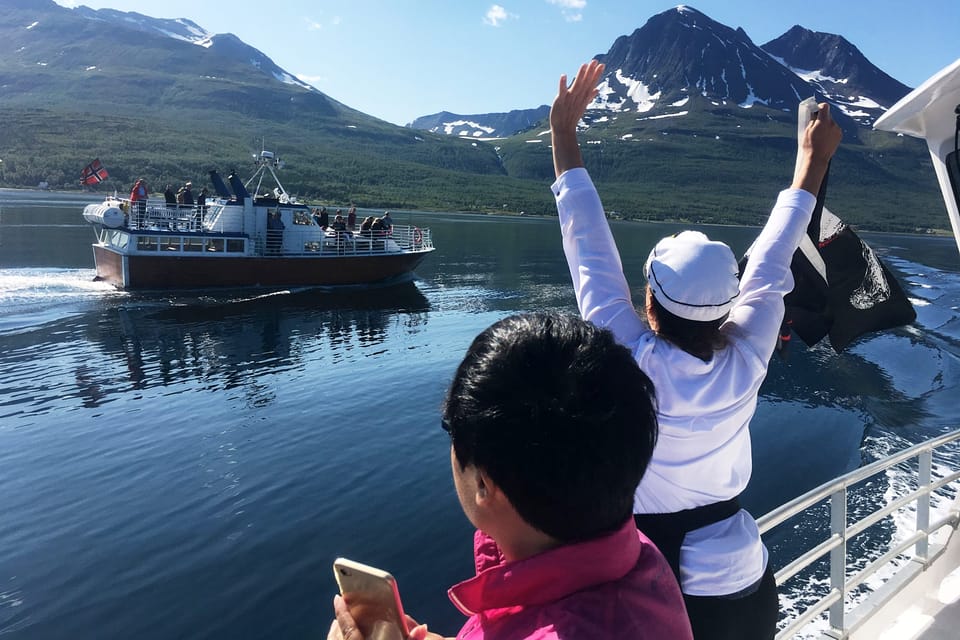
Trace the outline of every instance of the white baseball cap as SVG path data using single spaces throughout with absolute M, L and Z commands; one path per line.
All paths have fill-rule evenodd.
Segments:
M 698 321 L 710 321 L 719 319 L 729 312 L 739 292 L 738 263 L 731 249 L 724 243 L 710 240 L 705 234 L 697 231 L 684 231 L 660 240 L 650 253 L 645 266 L 645 274 L 654 297 L 667 311 L 681 318 Z

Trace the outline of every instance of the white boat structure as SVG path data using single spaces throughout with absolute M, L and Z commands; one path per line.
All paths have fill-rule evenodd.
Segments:
M 814 489 L 758 519 L 760 530 L 768 540 L 795 529 L 808 533 L 815 522 L 830 522 L 809 549 L 787 563 L 775 575 L 782 594 L 797 581 L 814 592 L 791 605 L 791 612 L 781 620 L 777 640 L 797 637 L 840 640 L 957 640 L 960 632 L 960 471 L 941 458 L 956 460 L 960 449 L 960 430 L 938 437 L 861 468 Z M 926 139 L 954 234 L 960 249 L 960 58 L 893 105 L 875 124 L 875 128 Z M 898 534 L 890 534 L 890 523 L 895 521 Z M 890 482 L 893 475 L 911 482 Z
M 97 236 L 93 248 L 97 277 L 125 290 L 239 287 L 377 285 L 406 279 L 434 248 L 430 229 L 392 223 L 389 229 L 361 231 L 320 227 L 311 207 L 288 195 L 273 170 L 283 164 L 268 150 L 255 155 L 257 169 L 245 184 L 235 173 L 228 177 L 229 187 L 214 170 L 209 175 L 217 196 L 207 200 L 203 206 L 170 204 L 163 200 L 132 202 L 128 198 L 108 197 L 102 203 L 87 205 L 82 215 L 93 227 Z M 276 186 L 260 192 L 268 176 Z

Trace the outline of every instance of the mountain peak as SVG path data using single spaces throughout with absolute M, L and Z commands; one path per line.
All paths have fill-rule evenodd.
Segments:
M 696 96 L 718 105 L 750 107 L 757 103 L 779 109 L 793 109 L 801 98 L 811 95 L 810 88 L 753 43 L 742 29 L 733 30 L 688 5 L 680 5 L 652 17 L 631 35 L 618 38 L 607 54 L 595 56 L 608 67 L 598 97 L 591 108 L 642 113 L 658 108 L 669 108 L 688 98 Z
M 195 44 L 205 44 L 213 35 L 192 21 L 184 18 L 167 19 L 155 18 L 135 12 L 125 12 L 107 8 L 96 10 L 83 5 L 75 8 L 76 15 L 89 19 L 122 25 L 133 30 L 181 40 Z
M 840 35 L 809 30 L 799 25 L 794 25 L 786 33 L 762 46 L 764 50 L 793 72 L 813 85 L 848 115 L 863 124 L 870 124 L 891 105 L 909 92 L 909 88 L 883 72 L 867 60 L 857 47 Z

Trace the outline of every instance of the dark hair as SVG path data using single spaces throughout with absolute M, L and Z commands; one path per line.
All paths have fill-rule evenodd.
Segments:
M 656 299 L 655 294 L 648 297 L 652 302 L 652 309 L 648 309 L 648 313 L 652 311 L 655 316 L 657 327 L 656 334 L 668 340 L 684 351 L 705 361 L 710 361 L 715 353 L 727 345 L 726 336 L 718 330 L 726 319 L 726 315 L 716 320 L 706 321 L 691 320 L 677 316 L 669 311 Z
M 631 516 L 634 492 L 651 458 L 658 434 L 653 383 L 639 368 L 628 349 L 616 343 L 612 334 L 576 317 L 551 313 L 515 315 L 497 322 L 476 337 L 459 366 L 443 405 L 443 425 L 450 435 L 457 462 L 463 467 L 471 464 L 485 471 L 527 523 L 564 543 L 589 539 L 616 530 Z

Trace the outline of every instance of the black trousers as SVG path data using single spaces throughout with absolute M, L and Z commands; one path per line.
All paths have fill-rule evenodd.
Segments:
M 693 630 L 694 640 L 772 640 L 776 635 L 779 612 L 779 603 L 773 568 L 768 564 L 766 571 L 761 579 L 758 589 L 749 595 L 738 598 L 719 596 L 691 596 L 684 593 L 684 599 Z
M 772 640 L 776 634 L 776 625 L 779 615 L 779 604 L 773 568 L 769 565 L 754 590 L 740 597 L 726 596 L 691 596 L 683 593 L 695 640 Z M 740 509 L 738 498 L 679 512 L 663 514 L 634 514 L 636 526 L 659 548 L 680 583 L 680 551 L 686 533 L 723 520 L 737 513 Z

